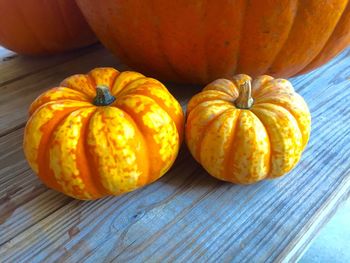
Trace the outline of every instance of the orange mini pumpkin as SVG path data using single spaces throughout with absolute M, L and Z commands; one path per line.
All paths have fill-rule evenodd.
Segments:
M 232 80 L 219 79 L 206 86 L 203 91 L 194 96 L 190 101 L 187 108 L 186 137 L 187 144 L 194 158 L 212 175 L 222 180 L 244 184 L 253 183 L 265 179 L 279 177 L 290 171 L 298 162 L 309 138 L 311 119 L 307 105 L 302 97 L 297 94 L 289 81 L 282 79 L 275 79 L 265 74 L 252 81 L 248 75 L 236 75 Z
M 180 105 L 176 100 L 160 82 L 135 72 L 119 72 L 112 68 L 97 68 L 85 75 L 74 75 L 64 80 L 59 87 L 48 90 L 34 101 L 29 110 L 30 118 L 25 128 L 24 147 L 25 155 L 32 169 L 47 186 L 61 192 L 78 199 L 94 199 L 109 195 L 118 195 L 133 190 L 150 183 L 162 176 L 172 165 L 178 153 L 183 129 L 183 113 Z

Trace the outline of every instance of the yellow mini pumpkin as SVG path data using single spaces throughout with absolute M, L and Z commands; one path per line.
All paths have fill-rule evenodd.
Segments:
M 264 75 L 253 80 L 247 75 L 242 74 L 234 76 L 232 80 L 219 79 L 206 86 L 203 91 L 194 96 L 188 104 L 187 110 L 186 133 L 186 142 L 194 158 L 213 176 L 219 179 L 235 183 L 246 184 L 253 183 L 264 179 L 275 178 L 286 174 L 297 164 L 308 141 L 310 133 L 311 119 L 307 105 L 302 97 L 297 94 L 289 81 L 282 79 L 277 79 Z
M 112 68 L 97 68 L 85 75 L 74 75 L 64 80 L 59 87 L 48 90 L 34 101 L 29 110 L 30 118 L 25 128 L 24 145 L 25 155 L 32 169 L 47 186 L 61 192 L 78 199 L 94 199 L 109 195 L 118 195 L 133 190 L 150 183 L 162 176 L 171 166 L 177 156 L 182 136 L 184 118 L 181 106 L 162 84 L 158 81 L 144 76 L 136 72 L 120 72 Z

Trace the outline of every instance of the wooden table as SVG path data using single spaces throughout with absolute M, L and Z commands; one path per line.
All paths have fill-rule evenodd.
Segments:
M 247 186 L 232 185 L 212 178 L 194 161 L 184 146 L 170 172 L 155 183 L 137 191 L 118 197 L 111 197 L 96 201 L 79 201 L 45 188 L 29 168 L 22 153 L 22 137 L 29 104 L 36 96 L 49 87 L 55 86 L 64 78 L 72 74 L 86 72 L 97 66 L 113 66 L 121 69 L 125 68 L 102 47 L 97 45 L 85 49 L 58 56 L 37 59 L 18 56 L 4 49 L 0 50 L 0 262 L 52 262 L 58 260 L 62 262 L 100 262 L 104 261 L 127 262 L 252 262 L 293 261 L 299 258 L 315 235 L 334 213 L 338 206 L 350 195 L 350 49 L 346 51 L 325 66 L 309 74 L 291 79 L 297 91 L 301 93 L 309 104 L 313 119 L 311 139 L 299 165 L 289 174 L 283 178 Z M 188 100 L 200 87 L 167 85 L 184 107 Z

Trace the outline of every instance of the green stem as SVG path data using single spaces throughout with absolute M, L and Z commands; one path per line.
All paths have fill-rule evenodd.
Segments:
M 113 103 L 116 99 L 110 92 L 109 88 L 106 86 L 102 86 L 102 85 L 96 87 L 96 96 L 93 101 L 93 104 L 97 106 L 107 106 Z

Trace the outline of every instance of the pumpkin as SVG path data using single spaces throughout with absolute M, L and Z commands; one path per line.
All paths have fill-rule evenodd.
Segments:
M 242 74 L 234 76 L 231 80 L 219 79 L 209 84 L 189 101 L 187 109 L 186 134 L 186 142 L 191 153 L 198 162 L 213 176 L 222 180 L 240 184 L 250 184 L 261 180 L 279 177 L 289 172 L 298 162 L 309 138 L 311 118 L 307 105 L 302 97 L 297 94 L 289 81 L 282 79 L 276 79 L 267 75 L 263 75 L 253 80 L 247 75 Z
M 52 0 L 48 1 L 42 0 L 0 0 L 0 44 L 18 53 L 32 55 L 57 53 L 89 45 L 97 41 L 96 37 L 89 27 L 76 4 L 74 0 Z
M 103 44 L 129 65 L 143 72 L 177 82 L 200 83 L 206 84 L 218 78 L 229 77 L 236 73 L 244 72 L 253 76 L 267 74 L 277 77 L 288 77 L 311 70 L 325 63 L 350 44 L 350 2 L 343 0 L 331 0 L 327 1 L 313 0 L 304 1 L 298 0 L 272 0 L 268 1 L 254 0 L 218 0 L 214 1 L 162 0 L 132 0 L 126 1 L 106 0 L 102 3 L 94 0 L 76 0 L 89 23 Z
M 184 119 L 182 109 L 177 101 L 159 81 L 146 77 L 139 73 L 130 71 L 120 72 L 112 68 L 97 68 L 86 74 L 80 74 L 69 77 L 62 82 L 59 87 L 48 90 L 37 98 L 30 107 L 29 112 L 30 117 L 26 125 L 24 139 L 24 152 L 27 160 L 32 169 L 47 186 L 77 199 L 95 199 L 110 195 L 117 195 L 131 191 L 154 181 L 163 175 L 172 165 L 178 153 L 180 143 L 182 136 Z

